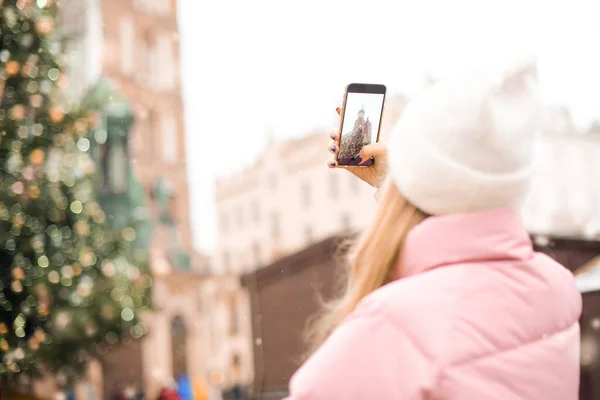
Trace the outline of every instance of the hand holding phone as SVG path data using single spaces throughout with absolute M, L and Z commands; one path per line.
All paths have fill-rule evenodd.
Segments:
M 362 148 L 367 145 L 378 142 L 386 90 L 385 85 L 373 84 L 362 84 L 354 83 L 348 85 L 344 97 L 344 104 L 341 117 L 339 148 L 337 155 L 337 164 L 341 166 L 360 166 L 367 167 L 373 164 L 374 159 L 363 160 L 360 154 Z
M 373 122 L 369 119 L 371 123 L 371 136 L 375 138 L 374 142 L 362 146 L 358 154 L 350 165 L 343 165 L 338 163 L 342 133 L 344 128 L 344 116 L 353 114 L 346 114 L 344 105 L 348 103 L 348 97 L 352 100 L 353 96 L 348 96 L 351 93 L 357 93 L 350 90 L 355 89 L 349 84 L 347 90 L 344 96 L 344 104 L 336 109 L 337 112 L 340 117 L 340 128 L 329 135 L 332 140 L 329 144 L 328 150 L 334 154 L 334 158 L 328 162 L 328 167 L 333 168 L 342 167 L 350 172 L 358 178 L 364 181 L 375 188 L 379 187 L 387 174 L 387 148 L 384 143 L 378 142 L 380 124 L 383 108 L 383 102 L 385 99 L 385 87 L 383 87 L 383 97 L 380 105 L 375 104 L 375 109 L 379 110 L 378 117 L 378 122 L 376 126 L 376 133 L 373 132 Z M 381 92 L 382 88 L 377 90 Z

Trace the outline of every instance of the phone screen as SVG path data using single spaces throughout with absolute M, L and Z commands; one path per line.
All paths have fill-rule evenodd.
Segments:
M 343 119 L 341 130 L 340 147 L 338 155 L 338 165 L 354 166 L 359 165 L 367 166 L 372 165 L 374 159 L 366 160 L 362 159 L 359 154 L 363 146 L 377 142 L 379 135 L 380 124 L 385 96 L 385 86 L 382 93 L 369 93 L 353 92 L 349 90 L 354 85 L 350 85 L 345 99 Z M 372 85 L 380 87 L 382 85 Z

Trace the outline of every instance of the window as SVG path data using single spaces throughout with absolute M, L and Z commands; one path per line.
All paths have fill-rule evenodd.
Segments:
M 201 293 L 198 293 L 196 300 L 196 311 L 200 313 L 202 313 L 204 308 L 204 305 Z M 208 270 L 208 268 L 204 269 L 207 270 Z
M 70 95 L 76 99 L 83 95 L 88 87 L 88 63 L 85 57 L 86 56 L 85 47 L 85 37 L 71 37 L 71 41 L 67 49 L 68 63 L 65 65 L 68 69 L 68 73 L 71 78 L 67 87 L 67 89 L 70 93 Z
M 155 110 L 150 110 L 148 114 L 147 122 L 146 120 L 144 126 L 146 128 L 145 132 L 142 132 L 143 140 L 145 147 L 146 145 L 145 151 L 148 151 L 153 159 L 160 159 L 160 151 L 161 143 L 159 133 L 159 128 L 160 120 L 158 114 Z
M 243 210 L 241 206 L 237 211 L 237 223 L 240 228 L 242 228 L 244 224 L 244 219 Z
M 149 140 L 146 139 L 146 134 L 151 128 L 149 120 L 149 112 L 143 108 L 136 116 L 136 122 L 130 134 L 129 139 L 129 148 L 132 158 L 138 157 L 143 154 L 143 155 L 147 154 L 148 149 L 147 151 L 144 147 Z
M 93 149 L 93 153 L 100 165 L 98 169 L 98 190 L 102 192 L 119 193 L 124 193 L 128 190 L 129 167 L 126 143 L 122 135 L 119 134 L 118 127 L 109 126 L 111 134 L 110 135 L 105 131 L 99 131 L 97 136 L 98 146 Z
M 151 30 L 147 30 L 143 36 L 143 40 L 138 44 L 137 49 L 139 61 L 138 62 L 139 67 L 138 70 L 138 79 L 146 86 L 150 87 L 154 85 L 159 74 L 158 73 L 156 66 L 157 55 L 155 51 L 155 41 L 153 32 Z
M 135 0 L 134 7 L 142 11 L 146 11 L 147 7 L 147 1 L 145 0 Z
M 313 232 L 311 227 L 310 226 L 306 226 L 305 229 L 305 240 L 307 244 L 308 244 L 312 243 L 313 239 Z
M 159 79 L 158 84 L 161 89 L 169 89 L 174 87 L 176 70 L 175 67 L 175 53 L 173 47 L 173 38 L 171 33 L 158 36 L 156 49 L 157 53 L 157 60 L 159 69 L 157 78 Z
M 237 305 L 237 299 L 235 295 L 230 295 L 229 300 L 229 316 L 230 314 L 229 330 L 230 336 L 234 336 L 239 334 L 239 325 Z
M 171 0 L 152 0 L 155 7 L 155 12 L 160 15 L 164 15 L 168 13 L 170 10 L 171 3 L 170 5 Z
M 271 233 L 273 238 L 278 238 L 280 234 L 279 218 L 278 214 L 274 213 L 271 216 Z
M 135 7 L 142 11 L 146 12 L 150 11 L 150 7 L 151 3 L 150 4 L 148 0 L 136 0 L 135 3 Z
M 169 180 L 161 177 L 156 182 L 153 191 L 153 197 L 159 214 L 160 222 L 170 224 L 174 222 L 173 217 L 174 186 Z
M 221 232 L 226 233 L 228 229 L 228 223 L 227 214 L 225 213 L 223 213 L 220 217 L 219 219 Z
M 122 17 L 120 21 L 120 51 L 121 65 L 123 73 L 127 75 L 132 73 L 134 68 L 134 62 L 133 58 L 135 43 L 135 31 L 133 22 L 130 17 Z
M 308 183 L 306 183 L 302 185 L 301 191 L 302 203 L 305 208 L 311 207 L 310 206 L 310 187 Z
M 110 150 L 110 164 L 108 172 L 110 183 L 110 187 L 113 193 L 123 193 L 127 191 L 128 185 L 128 164 L 127 166 L 128 158 L 125 149 L 122 143 L 116 143 Z
M 347 232 L 351 231 L 352 227 L 351 224 L 351 219 L 349 214 L 343 214 L 341 217 L 341 224 L 342 230 L 343 232 Z
M 162 139 L 163 157 L 164 161 L 169 163 L 173 163 L 177 161 L 178 157 L 178 146 L 177 123 L 174 117 L 163 117 L 161 120 L 161 133 Z
M 233 355 L 232 359 L 231 370 L 231 374 L 230 374 L 233 381 L 234 382 L 239 382 L 241 378 L 241 360 L 240 356 L 237 353 Z
M 233 355 L 232 360 L 232 365 L 237 366 L 241 365 L 241 359 L 239 355 L 237 353 Z
M 261 265 L 261 259 L 260 246 L 258 242 L 254 242 L 252 246 L 252 250 L 253 256 L 254 265 L 257 266 Z
M 330 193 L 332 198 L 336 199 L 339 195 L 339 190 L 338 177 L 333 170 L 330 175 L 329 184 L 330 188 L 329 186 Z
M 165 15 L 170 11 L 171 7 L 171 0 L 136 0 L 134 4 L 136 8 L 142 11 L 147 13 L 151 13 L 161 15 Z
M 271 190 L 275 190 L 277 187 L 277 178 L 275 174 L 271 174 L 269 177 L 269 187 Z
M 95 156 L 96 156 L 100 165 L 97 172 L 97 177 L 99 186 L 98 188 L 101 192 L 110 191 L 109 170 L 110 166 L 109 147 L 105 140 L 103 143 L 99 143 L 98 147 L 94 149 Z
M 231 257 L 229 252 L 228 251 L 224 251 L 222 255 L 222 259 L 223 267 L 224 271 L 221 272 L 229 271 L 231 268 Z

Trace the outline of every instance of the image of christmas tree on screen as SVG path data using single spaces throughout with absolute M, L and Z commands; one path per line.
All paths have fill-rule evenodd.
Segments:
M 358 157 L 363 146 L 373 143 L 377 141 L 380 120 L 384 94 L 348 93 L 346 102 L 338 160 L 340 165 L 356 165 L 364 161 Z

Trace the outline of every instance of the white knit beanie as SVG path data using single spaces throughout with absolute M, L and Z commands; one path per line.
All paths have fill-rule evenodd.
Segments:
M 533 164 L 533 149 L 540 123 L 542 106 L 538 96 L 536 61 L 528 57 L 500 66 L 482 68 L 454 79 L 442 80 L 426 90 L 409 104 L 391 134 L 389 146 L 390 172 L 401 192 L 411 203 L 430 215 L 441 215 L 474 212 L 497 208 L 520 209 L 528 192 Z

